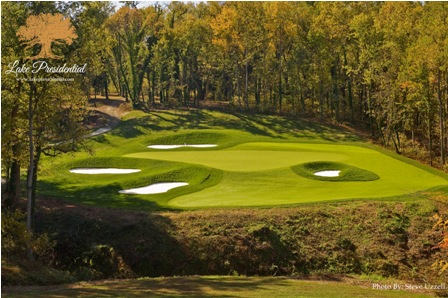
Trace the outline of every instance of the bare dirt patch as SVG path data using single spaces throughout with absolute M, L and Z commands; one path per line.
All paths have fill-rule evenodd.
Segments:
M 130 111 L 130 104 L 126 102 L 124 98 L 117 96 L 109 96 L 109 100 L 103 97 L 96 96 L 98 98 L 89 100 L 90 110 L 90 114 L 85 123 L 88 128 L 92 130 L 97 130 L 103 128 L 109 128 L 111 129 L 117 126 L 120 122 L 122 117 Z

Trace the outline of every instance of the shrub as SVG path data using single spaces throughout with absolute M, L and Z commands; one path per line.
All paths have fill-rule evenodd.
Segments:
M 33 235 L 28 232 L 25 221 L 24 222 L 25 214 L 17 209 L 14 213 L 2 212 L 1 232 L 2 232 L 1 238 L 2 240 L 1 246 L 3 255 L 7 258 L 23 258 L 27 257 L 28 251 L 31 250 L 32 254 L 39 259 L 46 261 L 50 261 L 52 251 L 55 244 L 54 242 L 50 240 L 47 234 Z
M 446 251 L 445 259 L 438 260 L 434 262 L 432 267 L 437 271 L 438 271 L 438 275 L 440 275 L 446 271 L 448 270 L 448 219 L 444 219 L 444 217 L 439 215 L 440 214 L 435 214 L 433 218 L 437 221 L 436 222 L 432 229 L 442 230 L 442 238 L 438 244 L 433 248 L 438 249 L 440 249 Z
M 54 261 L 53 250 L 55 242 L 50 240 L 47 234 L 34 235 L 28 232 L 25 221 L 24 222 L 25 214 L 18 210 L 12 213 L 8 212 L 2 212 L 1 226 L 2 270 L 2 285 L 47 285 L 73 282 L 74 280 L 70 273 L 54 269 L 49 267 Z M 33 260 L 28 257 L 29 252 L 32 252 Z
M 121 256 L 116 252 L 114 248 L 108 245 L 93 245 L 90 250 L 83 253 L 82 257 L 81 266 L 77 274 L 84 279 L 116 278 L 134 277 L 132 272 L 124 262 Z

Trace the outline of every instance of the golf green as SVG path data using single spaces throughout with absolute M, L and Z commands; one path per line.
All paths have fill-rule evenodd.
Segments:
M 395 196 L 408 194 L 447 184 L 446 179 L 371 149 L 355 146 L 332 144 L 315 144 L 255 142 L 242 144 L 227 149 L 208 151 L 162 151 L 153 150 L 125 155 L 124 157 L 181 162 L 219 169 L 224 171 L 223 179 L 218 184 L 200 191 L 184 195 L 174 198 L 168 202 L 169 206 L 182 208 L 242 206 L 265 206 L 334 200 L 362 198 L 375 198 Z M 310 179 L 298 175 L 290 168 L 295 165 L 314 161 L 335 161 L 367 170 L 379 176 L 379 179 L 372 181 L 322 181 Z
M 91 138 L 88 142 L 92 152 L 80 152 L 59 156 L 54 159 L 44 157 L 40 172 L 38 189 L 41 194 L 80 203 L 110 207 L 144 210 L 179 209 L 222 207 L 251 207 L 284 206 L 303 203 L 359 199 L 392 198 L 405 201 L 412 194 L 429 190 L 445 190 L 448 185 L 447 176 L 441 172 L 367 143 L 352 133 L 339 128 L 325 126 L 296 119 L 259 115 L 232 114 L 214 111 L 202 110 L 198 111 L 159 111 L 151 113 L 130 113 L 117 128 L 105 134 Z M 159 194 L 124 194 L 121 190 L 148 187 L 156 183 L 189 183 Z M 69 172 L 74 168 L 115 169 L 139 169 L 137 173 L 85 175 Z M 337 177 L 318 177 L 313 174 L 320 171 L 338 172 Z M 194 147 L 185 145 L 217 144 L 216 147 Z M 147 148 L 156 145 L 181 145 L 171 149 L 167 146 Z

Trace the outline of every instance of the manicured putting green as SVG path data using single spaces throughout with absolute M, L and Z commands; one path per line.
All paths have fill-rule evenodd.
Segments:
M 170 206 L 183 208 L 241 206 L 268 206 L 306 202 L 364 198 L 376 198 L 403 195 L 447 184 L 446 179 L 371 149 L 348 145 L 258 142 L 241 144 L 227 149 L 208 151 L 143 152 L 124 155 L 127 157 L 180 162 L 216 168 L 224 171 L 223 179 L 216 185 L 197 192 L 176 197 L 168 202 Z M 322 160 L 337 168 L 342 174 L 338 177 L 318 177 L 320 181 L 296 174 L 293 170 L 302 164 L 313 163 L 318 165 Z M 335 183 L 327 179 L 338 179 L 339 183 Z
M 252 115 L 203 110 L 177 111 L 150 112 L 130 112 L 119 126 L 110 132 L 89 140 L 94 156 L 81 151 L 72 155 L 62 155 L 54 159 L 43 157 L 38 188 L 41 194 L 80 203 L 110 207 L 148 210 L 251 206 L 255 207 L 272 206 L 350 199 L 383 198 L 392 197 L 405 200 L 409 194 L 448 186 L 446 175 L 442 173 L 365 143 L 358 137 L 341 129 L 278 116 Z M 125 174 L 99 174 L 94 176 L 69 173 L 72 168 L 95 168 L 140 169 L 140 172 Z M 162 193 L 118 193 L 123 190 L 138 189 L 165 182 L 183 182 L 189 185 L 170 189 Z M 314 174 L 321 171 L 340 171 L 336 177 L 319 177 Z
M 347 155 L 343 152 L 327 152 L 323 150 L 303 150 L 299 147 L 290 144 L 274 143 L 249 143 L 222 150 L 204 151 L 183 151 L 161 152 L 157 151 L 143 152 L 125 155 L 126 157 L 154 159 L 158 160 L 184 162 L 194 164 L 198 164 L 226 171 L 247 172 L 268 170 L 289 167 L 296 164 L 312 161 L 329 160 L 338 161 L 346 159 Z

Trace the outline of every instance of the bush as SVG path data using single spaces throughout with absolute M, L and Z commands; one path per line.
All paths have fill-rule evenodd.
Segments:
M 437 230 L 441 230 L 442 238 L 438 244 L 433 248 L 435 249 L 439 249 L 447 252 L 444 259 L 440 259 L 433 263 L 433 266 L 432 266 L 434 270 L 438 271 L 437 275 L 440 275 L 444 273 L 444 272 L 448 270 L 448 219 L 446 219 L 442 216 L 438 214 L 434 214 L 433 219 L 437 221 L 433 227 L 433 229 Z
M 46 261 L 50 261 L 52 251 L 55 244 L 54 242 L 50 240 L 47 234 L 35 235 L 28 232 L 25 221 L 25 214 L 17 209 L 14 213 L 6 212 L 2 212 L 1 232 L 2 232 L 1 238 L 2 240 L 1 247 L 3 256 L 7 258 L 26 258 L 29 250 L 31 250 L 33 256 Z
M 121 256 L 116 252 L 114 248 L 108 245 L 93 245 L 90 250 L 83 253 L 81 266 L 77 275 L 82 277 L 82 279 L 87 279 L 114 278 L 119 278 L 134 277 L 134 275 L 127 265 L 124 262 Z
M 17 210 L 12 213 L 6 212 L 2 212 L 1 227 L 1 243 L 2 253 L 3 257 L 24 256 L 26 255 L 27 250 L 30 246 L 32 237 L 28 232 L 24 221 L 25 215 L 21 211 Z
M 48 285 L 66 283 L 74 281 L 70 273 L 54 269 L 49 267 L 53 261 L 53 249 L 55 242 L 50 240 L 47 234 L 34 235 L 28 232 L 25 221 L 25 214 L 18 210 L 12 213 L 10 212 L 2 212 L 1 228 L 2 268 L 2 285 Z M 29 252 L 32 252 L 33 260 L 28 257 Z

